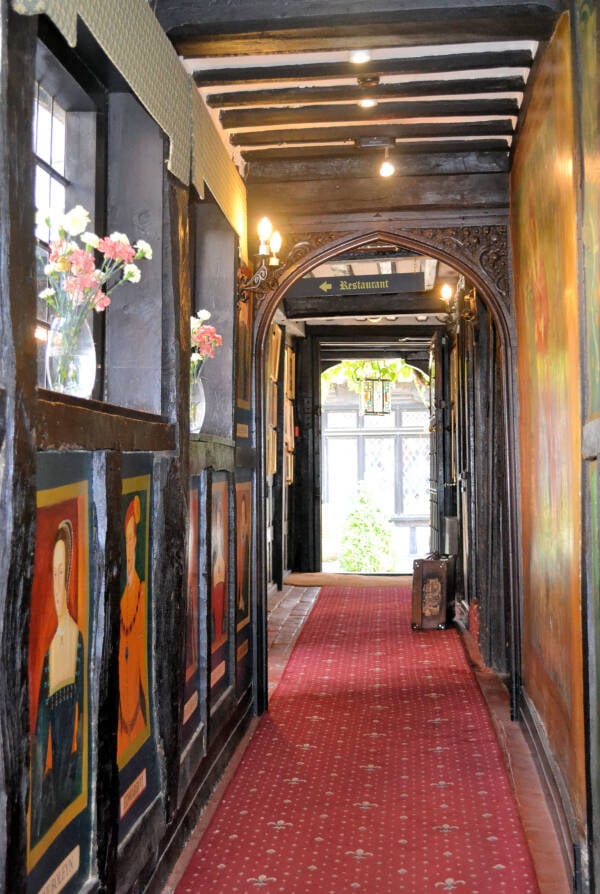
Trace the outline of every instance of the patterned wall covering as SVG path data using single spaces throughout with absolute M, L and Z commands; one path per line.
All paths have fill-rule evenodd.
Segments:
M 195 88 L 192 93 L 192 118 L 193 124 L 192 147 L 192 181 L 200 196 L 204 196 L 204 183 L 208 186 L 227 219 L 239 237 L 241 258 L 247 259 L 247 226 L 246 193 L 245 186 L 236 168 L 231 162 L 211 120 L 209 111 Z
M 30 15 L 45 13 L 50 17 L 72 47 L 77 43 L 77 17 L 80 16 L 105 52 L 124 77 L 140 101 L 170 139 L 169 169 L 182 183 L 189 184 L 191 169 L 193 181 L 201 196 L 206 183 L 229 222 L 239 236 L 241 255 L 246 258 L 246 194 L 243 182 L 219 138 L 208 112 L 146 0 L 127 0 L 127 16 L 123 15 L 123 2 L 115 0 L 11 0 L 15 12 Z
M 517 150 L 511 178 L 511 191 L 517 343 L 517 374 L 520 408 L 519 426 L 520 444 L 523 607 L 523 685 L 547 732 L 549 743 L 571 794 L 580 831 L 585 824 L 585 795 L 580 578 L 581 512 L 581 433 L 576 208 L 574 165 L 575 150 L 569 22 L 565 14 L 538 69 L 534 91 Z

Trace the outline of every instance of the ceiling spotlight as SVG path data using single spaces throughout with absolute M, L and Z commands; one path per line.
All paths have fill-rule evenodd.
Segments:
M 358 86 L 365 88 L 372 88 L 378 86 L 380 82 L 380 78 L 379 74 L 375 73 L 366 73 L 357 75 L 357 80 Z
M 418 314 L 415 319 L 419 322 L 427 322 L 428 318 L 429 317 L 425 314 Z
M 350 61 L 354 64 L 365 64 L 371 60 L 371 53 L 367 50 L 355 50 L 350 53 Z
M 373 98 L 364 98 L 358 101 L 359 106 L 366 109 L 374 107 L 378 105 L 377 99 Z
M 384 160 L 381 165 L 379 172 L 382 177 L 389 177 L 395 173 L 395 168 L 393 164 L 389 161 L 389 151 L 387 147 L 385 149 Z

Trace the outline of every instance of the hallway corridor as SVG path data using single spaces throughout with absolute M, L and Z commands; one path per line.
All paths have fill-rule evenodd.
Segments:
M 410 629 L 410 587 L 331 587 L 319 588 L 295 586 L 271 592 L 269 602 L 270 710 L 256 728 L 236 772 L 228 771 L 224 799 L 208 807 L 164 892 L 234 894 L 259 888 L 289 894 L 312 891 L 324 894 L 356 890 L 375 894 L 456 890 L 478 894 L 498 891 L 561 894 L 570 890 L 537 786 L 514 724 L 502 717 L 501 688 L 486 671 L 478 675 L 498 733 L 508 749 L 520 817 L 488 711 L 456 631 L 415 632 Z M 532 851 L 534 869 L 525 841 Z

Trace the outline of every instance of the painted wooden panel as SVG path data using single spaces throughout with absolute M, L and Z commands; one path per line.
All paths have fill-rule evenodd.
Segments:
M 564 16 L 541 64 L 513 168 L 512 185 L 515 296 L 518 337 L 517 371 L 520 408 L 519 428 L 520 436 L 523 597 L 523 683 L 546 729 L 550 746 L 570 790 L 578 822 L 583 826 L 585 811 L 580 575 L 581 514 L 580 503 L 580 398 L 576 212 L 571 61 L 568 18 Z
M 224 694 L 230 685 L 230 621 L 229 616 L 230 590 L 229 543 L 230 538 L 229 515 L 229 482 L 225 472 L 217 472 L 212 476 L 211 497 L 211 506 L 210 613 L 210 675 L 211 711 L 217 706 L 220 696 Z
M 154 728 L 152 674 L 152 606 L 153 602 L 151 568 L 152 456 L 131 454 L 123 457 L 123 475 L 121 504 L 122 516 L 122 552 L 119 655 L 119 705 L 117 735 L 117 764 L 119 768 L 120 797 L 119 804 L 119 840 L 123 841 L 127 834 L 152 805 L 160 790 Z
M 90 504 L 91 465 L 90 454 L 39 454 L 37 473 L 37 525 L 29 636 L 29 683 L 31 758 L 30 796 L 27 829 L 28 890 L 53 889 L 58 880 L 81 886 L 89 875 L 90 842 L 92 831 L 89 770 L 90 762 L 89 672 L 93 586 L 90 562 L 91 547 Z

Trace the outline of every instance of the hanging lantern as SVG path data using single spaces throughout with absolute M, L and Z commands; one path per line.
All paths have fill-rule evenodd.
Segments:
M 365 378 L 361 383 L 359 406 L 359 415 L 383 415 L 391 413 L 391 380 L 387 379 L 373 379 Z

